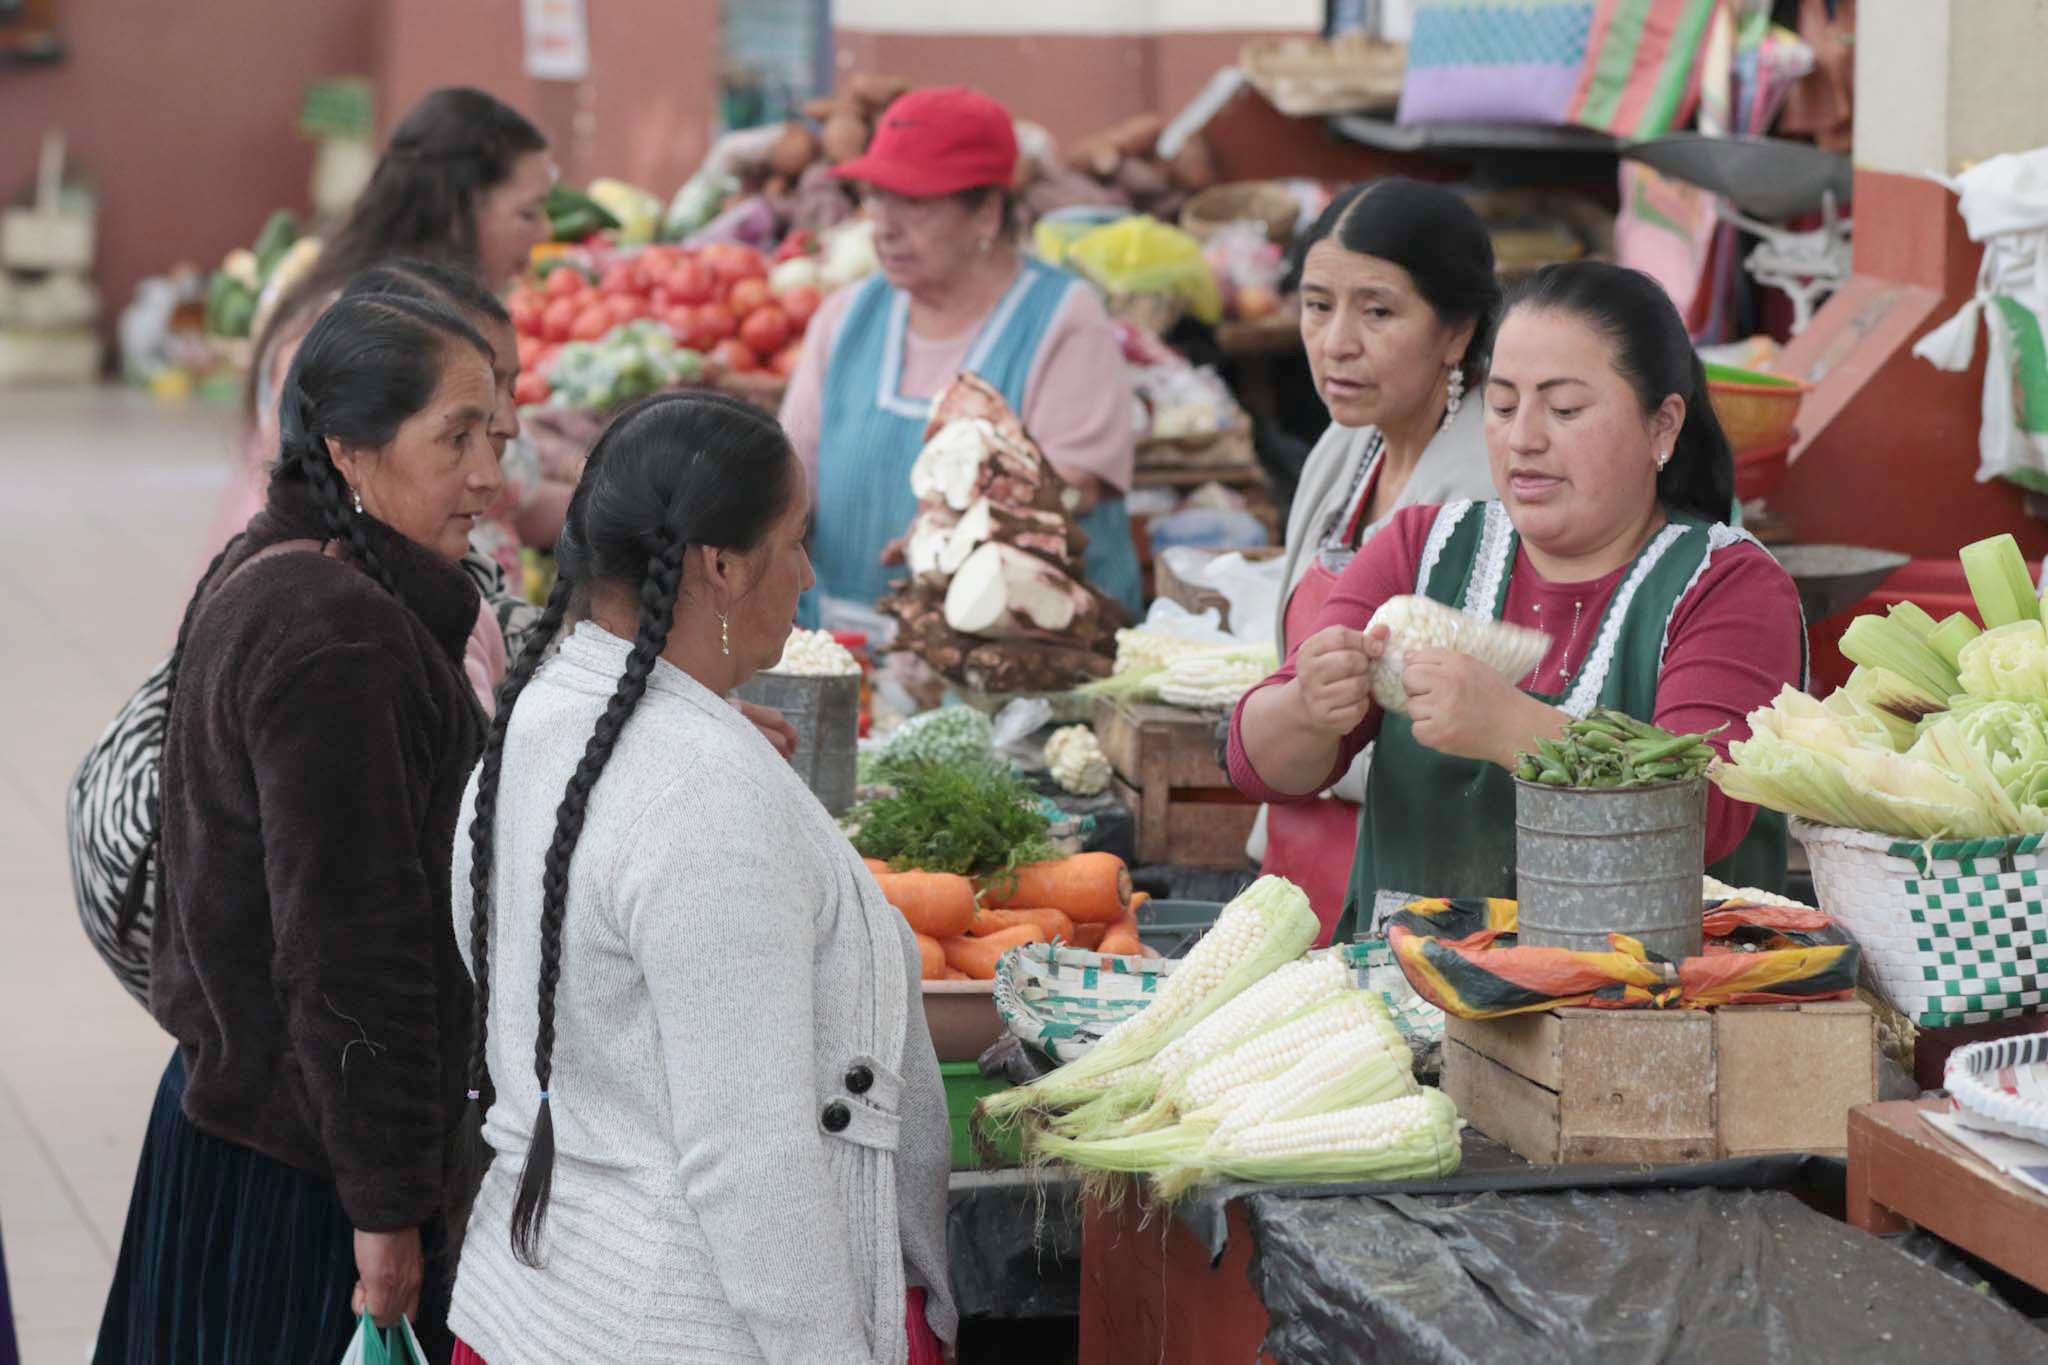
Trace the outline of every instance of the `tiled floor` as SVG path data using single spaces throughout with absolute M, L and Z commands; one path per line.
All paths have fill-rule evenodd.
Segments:
M 25 1365 L 77 1365 L 88 1358 L 118 1242 L 144 1123 L 170 1042 L 95 957 L 76 920 L 65 855 L 63 797 L 75 764 L 145 672 L 167 650 L 183 603 L 211 547 L 205 544 L 230 463 L 234 426 L 229 413 L 208 408 L 162 408 L 136 393 L 108 390 L 0 394 L 0 573 L 11 615 L 0 632 L 0 1229 Z

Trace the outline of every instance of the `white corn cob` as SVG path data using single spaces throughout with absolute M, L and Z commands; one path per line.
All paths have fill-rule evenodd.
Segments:
M 1372 697 L 1385 711 L 1406 714 L 1408 700 L 1402 683 L 1404 653 L 1425 648 L 1444 648 L 1467 654 L 1494 669 L 1512 682 L 1518 681 L 1541 662 L 1552 642 L 1543 631 L 1477 617 L 1421 595 L 1391 597 L 1378 608 L 1367 625 L 1367 632 L 1383 624 L 1391 631 L 1384 652 L 1371 672 Z
M 1351 970 L 1338 953 L 1316 954 L 1282 966 L 1162 1049 L 1152 1063 L 1163 1085 L 1176 1085 L 1190 1070 L 1218 1052 L 1289 1015 L 1351 987 Z
M 1328 1112 L 1249 1126 L 1233 1133 L 1221 1145 L 1234 1157 L 1281 1157 L 1314 1154 L 1366 1153 L 1393 1143 L 1417 1129 L 1435 1125 L 1450 1127 L 1456 1123 L 1455 1107 L 1441 1091 L 1430 1087 L 1412 1096 Z
M 1220 1138 L 1248 1127 L 1332 1109 L 1331 1094 L 1344 1093 L 1350 1105 L 1378 1102 L 1416 1094 L 1420 1090 L 1413 1077 L 1410 1051 L 1389 1019 L 1386 1030 L 1370 1027 L 1351 1029 L 1329 1038 L 1277 1077 L 1227 1094 L 1217 1131 Z
M 1373 1012 L 1385 1013 L 1385 1006 L 1376 992 L 1350 991 L 1318 1003 L 1221 1052 L 1188 1073 L 1179 1088 L 1178 1107 L 1184 1115 L 1217 1104 L 1227 1092 L 1273 1077 L 1295 1063 L 1325 1039 L 1352 1028 L 1369 1027 Z

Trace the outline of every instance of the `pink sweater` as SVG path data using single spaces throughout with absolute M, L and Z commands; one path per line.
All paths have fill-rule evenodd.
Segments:
M 1092 289 L 1072 289 L 1051 323 L 1032 366 L 1020 417 L 1051 463 L 1061 471 L 1091 473 L 1121 494 L 1131 488 L 1135 454 L 1131 391 L 1122 350 L 1102 302 Z M 801 357 L 786 392 L 780 419 L 815 486 L 826 370 L 838 330 L 860 286 L 842 288 L 825 301 L 807 331 Z M 912 397 L 934 396 L 956 377 L 980 331 L 980 323 L 958 335 L 938 340 L 907 334 L 901 392 Z
M 1677 734 L 1705 732 L 1726 723 L 1729 728 L 1709 742 L 1725 756 L 1729 743 L 1748 738 L 1747 713 L 1769 703 L 1785 684 L 1800 685 L 1804 659 L 1804 640 L 1796 588 L 1781 566 L 1763 549 L 1743 543 L 1718 553 L 1674 612 L 1652 722 Z M 1523 688 L 1556 696 L 1583 662 L 1606 605 L 1628 570 L 1626 566 L 1590 583 L 1553 583 L 1539 577 L 1520 552 L 1509 580 L 1504 621 L 1546 629 L 1560 638 L 1535 672 L 1520 681 Z M 1405 508 L 1361 550 L 1340 578 L 1318 618 L 1301 639 L 1334 625 L 1362 630 L 1383 601 L 1412 591 L 1436 507 Z M 1705 859 L 1710 865 L 1732 853 L 1749 831 L 1755 808 L 1728 799 L 1710 785 Z M 1242 701 L 1232 721 L 1228 758 L 1232 783 L 1244 794 L 1269 803 L 1291 803 L 1309 798 L 1279 792 L 1260 779 L 1242 747 Z M 1345 740 L 1326 786 L 1342 775 L 1378 731 L 1382 714 L 1376 706 Z M 1284 665 L 1261 689 L 1295 677 L 1294 650 Z M 1581 622 L 1573 639 L 1561 638 L 1574 616 L 1574 602 Z

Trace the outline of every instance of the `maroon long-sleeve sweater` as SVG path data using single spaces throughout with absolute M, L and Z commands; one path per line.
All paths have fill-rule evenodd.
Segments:
M 1771 701 L 1785 685 L 1802 682 L 1805 645 L 1795 585 L 1767 551 L 1742 543 L 1716 554 L 1674 613 L 1657 690 L 1654 723 L 1678 735 L 1729 727 L 1709 742 L 1725 756 L 1729 743 L 1749 737 L 1746 715 Z M 1512 568 L 1503 620 L 1547 630 L 1556 640 L 1549 654 L 1520 686 L 1555 696 L 1580 669 L 1607 604 L 1627 572 L 1627 565 L 1589 583 L 1551 583 L 1538 576 L 1522 552 Z M 1352 559 L 1305 639 L 1333 625 L 1362 629 L 1385 600 L 1412 592 L 1437 507 L 1405 508 Z M 1710 786 L 1705 859 L 1710 865 L 1732 852 L 1749 831 L 1755 807 L 1730 800 Z M 1228 760 L 1232 783 L 1243 793 L 1269 803 L 1291 803 L 1311 798 L 1279 792 L 1260 778 L 1242 747 L 1242 701 L 1231 725 Z M 1383 713 L 1374 705 L 1361 725 L 1345 738 L 1327 785 L 1341 775 L 1378 732 Z M 1285 683 L 1296 675 L 1293 652 L 1282 667 L 1259 688 Z

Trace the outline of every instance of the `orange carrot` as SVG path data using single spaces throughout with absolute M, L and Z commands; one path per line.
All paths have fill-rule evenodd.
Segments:
M 1070 945 L 1075 941 L 1076 927 L 1071 919 L 1061 911 L 1049 908 L 1014 908 L 1010 909 L 984 909 L 978 913 L 969 931 L 972 936 L 983 937 L 1023 924 L 1035 925 L 1045 932 L 1047 942 L 1057 941 Z
M 944 949 L 938 940 L 920 933 L 916 936 L 921 958 L 921 978 L 925 980 L 942 979 L 946 970 Z
M 992 980 L 1001 957 L 1008 949 L 1047 941 L 1044 931 L 1034 925 L 1020 925 L 983 938 L 960 936 L 946 940 L 943 945 L 946 959 L 949 965 L 966 973 L 971 979 Z
M 1076 924 L 1072 946 L 1088 950 L 1098 950 L 1103 939 L 1111 926 L 1103 923 Z
M 1067 914 L 1076 923 L 1112 923 L 1122 917 L 1131 900 L 1132 888 L 1128 870 L 1121 859 L 1111 853 L 1093 852 L 1017 868 L 1014 874 L 999 874 L 987 879 L 987 903 L 996 908 L 1053 907 Z
M 965 981 L 970 979 L 967 974 L 948 965 L 944 970 L 942 979 L 948 981 Z
M 967 878 L 951 874 L 915 871 L 879 874 L 876 879 L 886 897 L 905 917 L 914 931 L 942 941 L 963 934 L 972 925 L 977 909 L 973 884 Z
M 871 874 L 878 876 L 891 872 L 889 866 L 884 860 L 870 858 L 863 858 L 863 864 Z
M 1123 917 L 1110 926 L 1105 933 L 1097 951 L 1107 955 L 1135 955 L 1140 952 L 1142 944 L 1139 934 L 1138 910 L 1150 898 L 1144 893 L 1138 893 L 1133 896 L 1131 905 Z

